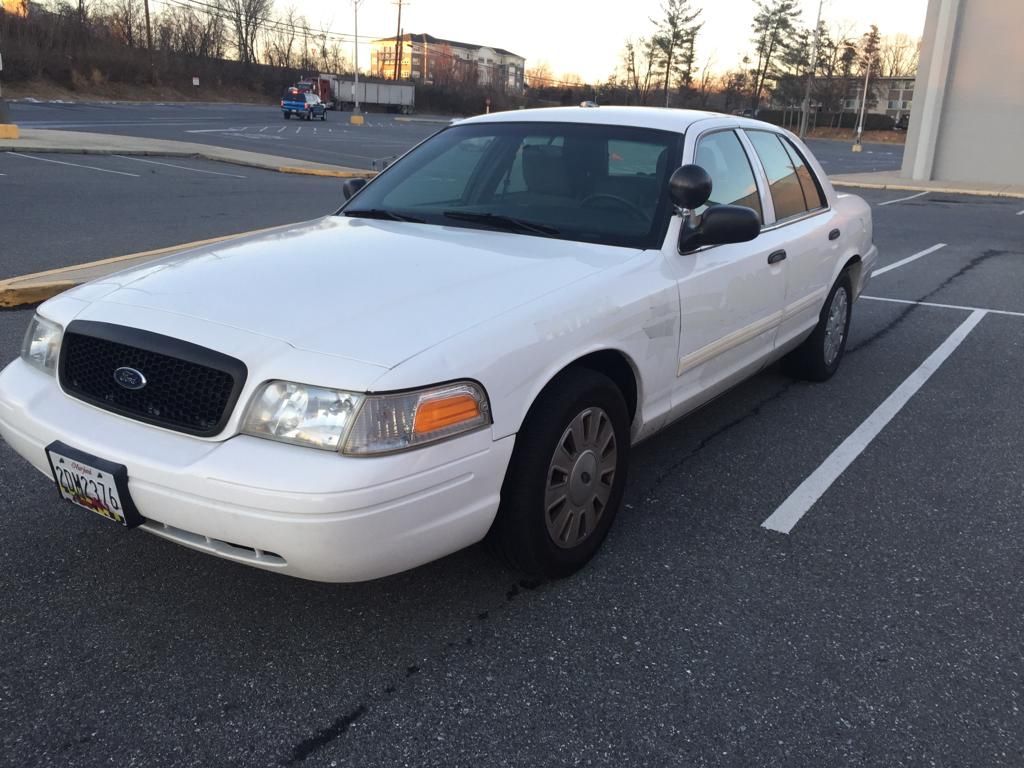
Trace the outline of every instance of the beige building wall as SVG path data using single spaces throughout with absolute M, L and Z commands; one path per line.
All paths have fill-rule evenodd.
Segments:
M 904 177 L 922 180 L 941 180 L 1024 185 L 1024 0 L 929 0 L 921 56 L 902 171 Z

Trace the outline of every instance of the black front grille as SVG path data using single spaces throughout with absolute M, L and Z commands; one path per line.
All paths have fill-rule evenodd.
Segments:
M 128 327 L 89 321 L 72 321 L 65 332 L 60 352 L 59 377 L 62 387 L 68 394 L 102 408 L 140 421 L 199 436 L 212 436 L 220 432 L 230 416 L 246 377 L 246 366 L 235 358 L 181 340 Z M 115 370 L 128 367 L 142 374 L 146 382 L 141 388 L 129 389 L 115 379 Z

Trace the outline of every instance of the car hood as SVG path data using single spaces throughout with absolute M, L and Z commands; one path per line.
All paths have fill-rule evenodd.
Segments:
M 75 292 L 76 297 L 97 303 L 155 310 L 207 321 L 284 341 L 293 347 L 390 368 L 464 330 L 623 261 L 635 252 L 627 249 L 485 230 L 331 216 L 318 220 L 198 248 L 93 282 Z

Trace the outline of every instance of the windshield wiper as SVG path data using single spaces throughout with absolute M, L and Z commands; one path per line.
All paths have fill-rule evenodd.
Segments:
M 500 214 L 450 210 L 442 212 L 445 217 L 453 219 L 486 224 L 500 230 L 528 232 L 547 235 L 559 235 L 559 230 L 548 225 L 524 220 Z
M 354 210 L 343 210 L 342 213 L 347 216 L 365 218 L 409 222 L 416 223 L 425 223 L 424 219 L 399 213 L 384 209 L 356 209 Z

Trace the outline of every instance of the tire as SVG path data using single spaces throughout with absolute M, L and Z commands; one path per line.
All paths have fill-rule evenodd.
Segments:
M 285 112 L 283 113 L 284 119 L 286 119 L 287 120 L 291 118 L 291 114 L 289 112 Z
M 786 371 L 792 376 L 812 381 L 821 382 L 831 378 L 839 368 L 848 340 L 853 297 L 849 270 L 843 270 L 827 297 L 818 322 L 811 334 L 802 344 L 786 356 L 783 361 Z
M 326 122 L 326 110 L 321 114 L 321 118 L 320 118 L 322 122 Z
M 621 505 L 630 449 L 629 417 L 623 395 L 608 376 L 580 367 L 560 374 L 545 390 L 531 408 L 516 439 L 515 449 L 503 484 L 499 512 L 488 536 L 490 547 L 516 569 L 535 577 L 560 578 L 576 572 L 593 557 L 607 534 Z

